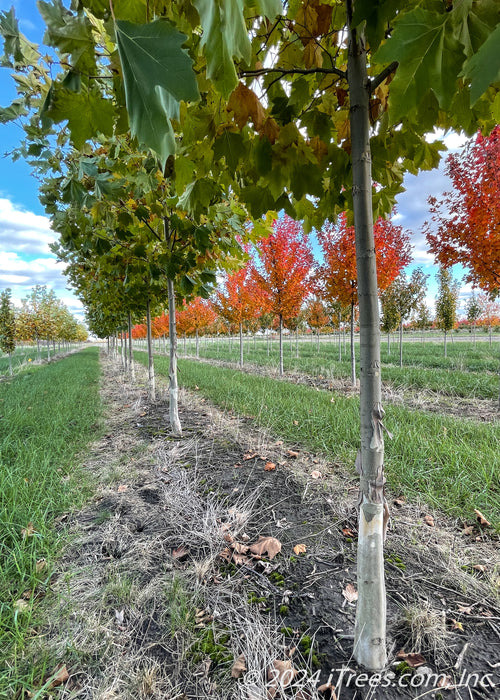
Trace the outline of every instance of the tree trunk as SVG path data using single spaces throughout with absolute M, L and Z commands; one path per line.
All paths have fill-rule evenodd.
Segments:
M 152 343 L 151 315 L 150 306 L 150 300 L 148 297 L 146 309 L 147 333 L 148 366 L 149 399 L 154 402 L 156 399 L 155 383 L 154 362 Z
M 175 299 L 174 284 L 173 280 L 167 279 L 169 314 L 169 330 L 170 346 L 169 369 L 169 406 L 170 424 L 174 437 L 182 437 L 182 431 L 178 409 L 178 389 L 177 366 L 177 337 L 175 307 Z
M 355 629 L 354 656 L 358 663 L 370 670 L 380 671 L 387 662 L 386 643 L 386 601 L 383 552 L 385 503 L 384 494 L 384 446 L 382 422 L 383 412 L 381 401 L 380 346 L 379 311 L 372 206 L 371 156 L 369 137 L 369 95 L 364 35 L 350 28 L 349 37 L 348 78 L 350 93 L 350 116 L 353 184 L 352 189 L 355 230 L 360 329 L 360 393 L 361 449 L 356 460 L 360 478 L 357 572 L 358 596 Z M 347 0 L 348 19 L 352 21 L 352 0 Z
M 50 339 L 47 339 L 47 361 L 50 362 Z
M 338 345 L 339 355 L 339 362 L 341 362 L 342 358 L 342 343 L 341 326 L 339 325 Z
M 299 330 L 297 327 L 296 332 L 296 359 L 299 359 Z
M 356 387 L 356 359 L 355 355 L 354 334 L 354 303 L 351 303 L 351 311 L 350 334 L 350 343 L 351 365 L 351 382 L 353 387 Z
M 281 313 L 279 316 L 279 374 L 281 378 L 283 375 L 283 319 Z
M 128 311 L 128 340 L 129 366 L 129 370 L 131 373 L 133 381 L 135 379 L 135 372 L 133 356 L 132 333 L 132 324 L 131 313 L 132 312 Z
M 403 323 L 404 322 L 400 321 L 399 330 L 399 365 L 401 369 L 403 366 Z
M 198 328 L 196 328 L 195 333 L 195 351 L 196 359 L 199 359 L 199 333 Z
M 445 328 L 444 333 L 444 357 L 447 357 L 447 332 Z
M 239 363 L 240 368 L 244 367 L 243 366 L 243 325 L 241 321 L 240 320 L 239 327 L 239 348 L 240 352 Z
M 12 353 L 9 353 L 8 358 L 9 356 L 9 375 L 12 376 L 13 376 L 13 372 L 12 357 Z

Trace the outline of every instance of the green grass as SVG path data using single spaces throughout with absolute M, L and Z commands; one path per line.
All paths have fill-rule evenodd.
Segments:
M 475 344 L 467 340 L 448 340 L 447 357 L 444 357 L 443 342 L 438 339 L 422 343 L 417 339 L 403 341 L 403 368 L 399 368 L 399 345 L 393 341 L 389 355 L 386 341 L 382 337 L 381 354 L 383 381 L 398 388 L 420 389 L 424 388 L 452 396 L 473 398 L 494 399 L 499 395 L 498 372 L 500 357 L 497 337 L 491 346 L 486 339 Z M 314 376 L 323 376 L 329 378 L 349 378 L 351 373 L 348 342 L 346 347 L 342 346 L 342 359 L 339 360 L 338 340 L 333 338 L 323 339 L 318 347 L 315 338 L 299 342 L 299 358 L 296 357 L 295 339 L 284 338 L 284 371 L 297 371 Z M 278 364 L 278 343 L 275 338 L 270 344 L 265 338 L 244 339 L 244 362 L 276 368 Z M 239 359 L 239 340 L 215 339 L 200 340 L 200 358 L 217 359 L 238 363 Z M 187 345 L 181 340 L 178 352 L 183 353 L 185 347 L 188 354 L 194 354 L 194 342 L 188 340 Z M 356 354 L 359 359 L 359 347 L 356 342 Z
M 44 673 L 44 664 L 60 660 L 40 659 L 40 666 L 25 667 L 23 652 L 30 633 L 38 624 L 37 598 L 49 592 L 54 561 L 61 551 L 65 536 L 56 529 L 54 520 L 64 512 L 82 504 L 91 492 L 90 478 L 77 467 L 76 457 L 96 435 L 99 429 L 101 410 L 98 389 L 99 378 L 98 349 L 91 348 L 44 366 L 32 366 L 12 379 L 2 382 L 0 398 L 0 545 L 0 670 L 0 698 L 12 698 L 20 687 L 28 687 Z
M 12 355 L 12 364 L 13 372 L 15 373 L 20 370 L 26 368 L 32 363 L 37 363 L 39 356 L 36 345 L 31 347 L 22 345 L 17 347 Z M 9 375 L 9 359 L 8 355 L 0 353 L 0 375 Z M 40 360 L 46 360 L 48 356 L 47 348 L 45 344 L 40 350 Z M 59 347 L 56 342 L 56 351 L 55 354 L 51 345 L 50 358 L 59 352 Z M 67 345 L 65 349 L 62 345 L 61 348 L 61 352 L 67 350 Z
M 479 509 L 500 529 L 500 428 L 494 424 L 484 424 L 406 409 L 400 406 L 391 406 L 387 409 L 386 424 L 393 435 L 393 440 L 386 439 L 386 470 L 388 481 L 395 493 L 402 493 L 410 499 L 420 499 L 452 516 L 474 521 L 474 507 Z M 326 454 L 332 462 L 345 464 L 352 470 L 359 443 L 359 401 L 357 397 L 348 397 L 295 384 L 185 360 L 179 360 L 179 383 L 191 389 L 196 386 L 209 399 L 226 410 L 254 418 L 258 425 L 271 429 L 274 434 L 286 440 Z M 168 377 L 168 358 L 155 357 L 157 373 Z M 136 353 L 137 360 L 146 362 L 146 353 Z

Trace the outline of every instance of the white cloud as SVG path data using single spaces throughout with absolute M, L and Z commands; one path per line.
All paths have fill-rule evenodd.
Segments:
M 50 222 L 48 218 L 16 207 L 9 199 L 0 198 L 0 251 L 13 251 L 18 253 L 51 255 L 49 244 L 57 239 L 50 227 Z

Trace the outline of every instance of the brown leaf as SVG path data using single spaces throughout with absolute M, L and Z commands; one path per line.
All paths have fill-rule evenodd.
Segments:
M 255 452 L 252 453 L 245 453 L 245 455 L 243 457 L 243 461 L 247 461 L 253 459 L 260 456 Z
M 346 528 L 342 528 L 342 534 L 346 537 L 355 537 L 356 535 L 355 531 L 352 529 L 348 527 L 344 527 Z
M 293 547 L 293 550 L 296 555 L 298 555 L 306 552 L 307 548 L 305 544 L 298 544 Z
M 233 554 L 231 550 L 227 547 L 226 546 L 219 554 L 219 558 L 223 559 L 225 561 L 229 562 L 231 559 Z
M 322 473 L 320 471 L 316 470 L 313 470 L 310 475 L 312 479 L 319 479 L 322 477 Z
M 42 558 L 38 560 L 37 559 L 35 567 L 36 573 L 40 573 L 44 571 L 47 567 L 47 563 L 45 559 L 43 558 Z
M 403 650 L 400 650 L 397 655 L 397 658 L 406 661 L 407 664 L 413 668 L 416 668 L 425 664 L 426 662 L 425 658 L 421 654 L 415 653 L 407 653 Z
M 26 527 L 21 529 L 21 533 L 22 537 L 26 539 L 27 538 L 33 536 L 36 531 L 34 527 L 32 522 L 30 521 Z
M 299 452 L 291 450 L 288 450 L 286 454 L 287 454 L 288 457 L 293 458 L 298 458 L 299 456 Z
M 29 608 L 29 604 L 26 600 L 20 599 L 13 604 L 13 608 L 20 612 L 22 612 L 28 609 Z
M 474 509 L 474 512 L 478 521 L 481 526 L 488 527 L 492 525 L 478 509 Z
M 250 558 L 249 557 L 242 554 L 236 553 L 238 552 L 233 552 L 232 559 L 234 563 L 238 566 L 242 566 L 243 565 L 251 567 L 255 566 L 254 565 L 254 561 Z
M 123 484 L 118 486 L 117 491 L 119 493 L 126 492 L 124 491 L 128 490 L 128 485 Z
M 285 660 L 275 660 L 272 665 L 268 668 L 267 679 L 269 683 L 268 688 L 268 697 L 273 698 L 279 688 L 285 688 L 291 684 L 298 670 L 294 669 L 291 659 Z
M 231 678 L 238 678 L 242 676 L 247 670 L 245 658 L 244 654 L 240 654 L 234 662 L 231 671 Z
M 473 569 L 478 571 L 482 573 L 484 573 L 487 571 L 487 567 L 485 565 L 477 564 L 472 566 Z
M 472 606 L 460 605 L 460 603 L 457 607 L 458 611 L 465 614 L 471 615 L 472 613 Z
M 465 536 L 471 535 L 474 531 L 474 526 L 464 526 L 464 527 L 461 534 Z
M 276 464 L 272 462 L 266 462 L 264 469 L 266 471 L 274 471 L 276 468 Z
M 393 504 L 398 507 L 402 507 L 405 503 L 405 499 L 403 498 L 396 498 L 398 499 L 394 499 Z
M 247 545 L 234 541 L 231 545 L 234 551 L 240 554 L 247 554 L 249 548 L 248 545 Z
M 69 674 L 65 664 L 56 666 L 54 670 L 46 682 L 49 681 L 51 682 L 43 688 L 46 690 L 50 690 L 66 682 L 69 678 Z
M 426 524 L 430 527 L 435 527 L 435 523 L 434 519 L 432 515 L 425 515 L 423 519 L 425 524 Z
M 188 548 L 183 545 L 182 545 L 172 551 L 172 557 L 177 560 L 181 561 L 187 557 L 189 553 L 189 548 Z
M 318 687 L 318 692 L 325 694 L 328 690 L 330 700 L 337 700 L 337 696 L 335 690 L 335 686 L 334 686 L 329 682 Z
M 263 126 L 260 132 L 260 135 L 265 137 L 269 140 L 271 144 L 275 143 L 279 137 L 280 133 L 280 128 L 278 124 L 273 117 L 267 117 L 264 122 Z
M 293 420 L 293 425 L 298 426 L 299 424 L 300 423 L 296 420 Z
M 265 111 L 256 94 L 249 88 L 245 84 L 240 82 L 229 98 L 228 106 L 228 110 L 233 112 L 235 121 L 241 130 L 245 126 L 250 118 L 258 132 L 262 129 L 266 116 Z
M 455 686 L 453 680 L 450 676 L 444 676 L 444 678 L 441 674 L 437 683 L 437 687 L 450 690 L 454 688 L 455 688 Z
M 358 593 L 353 584 L 349 583 L 348 583 L 345 589 L 343 589 L 342 593 L 345 599 L 350 603 L 357 601 L 358 597 Z
M 280 541 L 273 537 L 268 537 L 260 536 L 258 541 L 249 547 L 251 553 L 262 556 L 266 552 L 269 559 L 273 559 L 281 550 L 282 546 Z

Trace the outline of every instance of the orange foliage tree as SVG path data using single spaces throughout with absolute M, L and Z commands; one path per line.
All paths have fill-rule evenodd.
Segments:
M 197 297 L 186 306 L 182 313 L 182 321 L 186 335 L 195 335 L 196 341 L 196 357 L 199 358 L 199 335 L 205 332 L 215 322 L 216 314 L 209 301 Z
M 495 298 L 500 292 L 500 126 L 496 126 L 487 138 L 479 133 L 457 154 L 451 154 L 447 157 L 445 171 L 453 183 L 453 190 L 443 193 L 441 201 L 434 197 L 429 197 L 430 211 L 437 230 L 432 231 L 429 224 L 424 228 L 429 248 L 442 266 L 447 267 L 459 263 L 467 269 L 466 280 Z
M 231 326 L 237 326 L 239 330 L 240 366 L 243 367 L 243 325 L 257 320 L 264 309 L 266 300 L 260 288 L 256 283 L 253 275 L 251 262 L 249 260 L 243 268 L 231 273 L 225 273 L 220 288 L 216 291 L 214 299 L 214 307 L 218 314 Z
M 258 259 L 252 270 L 252 275 L 268 308 L 279 320 L 280 368 L 280 375 L 283 375 L 283 321 L 296 318 L 299 314 L 302 303 L 312 287 L 310 275 L 313 259 L 309 241 L 300 224 L 285 214 L 285 217 L 274 222 L 272 234 L 260 240 L 257 247 Z
M 319 333 L 320 329 L 325 327 L 329 323 L 330 319 L 325 309 L 323 302 L 316 298 L 312 298 L 307 304 L 305 311 L 305 318 L 307 323 L 310 328 L 316 331 L 318 344 L 318 351 L 319 349 Z
M 324 263 L 318 267 L 315 277 L 316 283 L 324 300 L 330 304 L 338 303 L 342 307 L 351 307 L 351 379 L 354 386 L 356 382 L 354 344 L 354 331 L 355 307 L 358 302 L 358 293 L 355 240 L 355 226 L 348 226 L 346 214 L 342 213 L 335 224 L 328 222 L 318 233 L 318 239 L 323 252 Z M 409 234 L 389 220 L 379 218 L 374 225 L 375 251 L 376 251 L 378 288 L 380 292 L 388 287 L 411 260 L 411 248 Z

